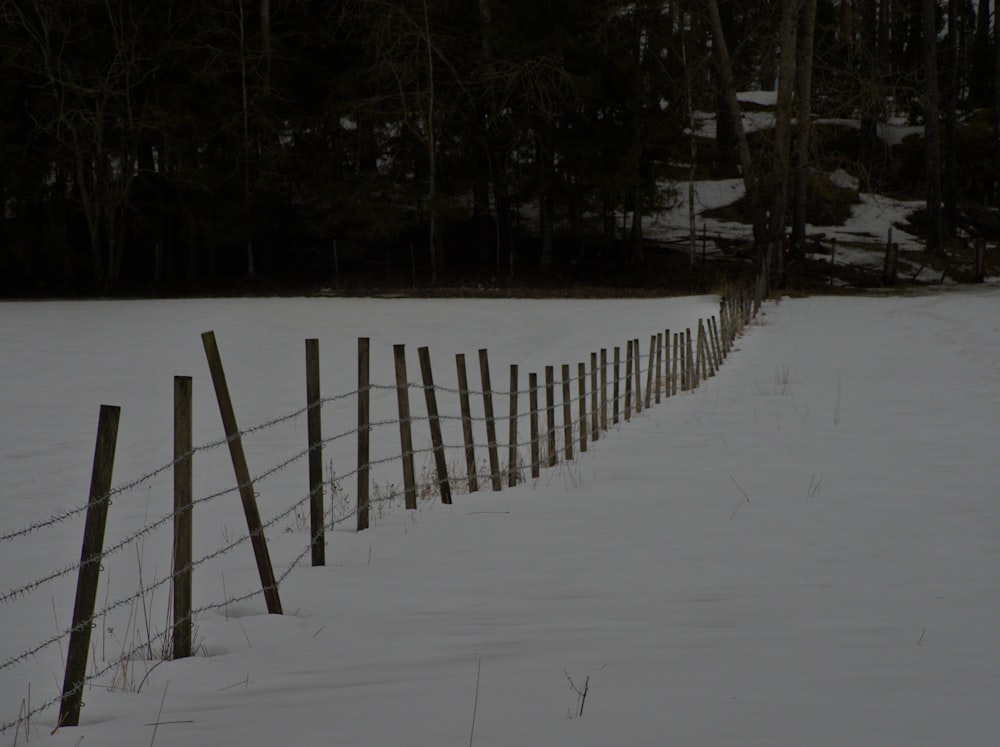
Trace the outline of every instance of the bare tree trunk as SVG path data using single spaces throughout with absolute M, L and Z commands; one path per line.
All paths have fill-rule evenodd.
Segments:
M 715 53 L 727 109 L 733 121 L 734 134 L 737 141 L 737 151 L 753 223 L 755 240 L 763 240 L 766 223 L 759 188 L 745 132 L 742 125 L 742 118 L 739 103 L 736 97 L 736 90 L 731 61 L 719 12 L 718 0 L 708 0 L 707 3 L 714 40 L 713 48 Z
M 770 216 L 768 256 L 766 264 L 777 276 L 779 283 L 783 283 L 785 274 L 784 257 L 785 221 L 788 197 L 788 183 L 790 175 L 791 117 L 795 79 L 797 32 L 798 0 L 782 0 L 782 13 L 780 29 L 780 54 L 774 138 L 774 154 L 772 166 L 772 208 Z M 776 256 L 777 260 L 775 267 L 770 267 Z
M 427 51 L 427 91 L 428 99 L 426 117 L 426 135 L 429 175 L 428 184 L 429 230 L 429 256 L 431 267 L 431 285 L 436 284 L 438 277 L 438 267 L 440 260 L 438 253 L 438 205 L 436 163 L 436 142 L 434 60 L 434 54 L 429 19 L 428 0 L 423 0 L 422 4 L 426 47 Z
M 273 42 L 271 28 L 271 0 L 261 0 L 260 5 L 260 22 L 262 46 L 263 58 L 263 86 L 265 95 L 270 93 L 271 64 L 273 51 Z
M 956 157 L 957 90 L 959 77 L 958 72 L 957 39 L 958 24 L 956 0 L 948 0 L 948 31 L 946 53 L 946 60 L 948 80 L 945 92 L 945 125 L 943 203 L 943 235 L 947 238 L 953 238 L 957 235 L 958 221 Z
M 994 29 L 994 90 L 993 94 L 994 124 L 994 160 L 995 164 L 994 171 L 995 176 L 994 189 L 994 198 L 1000 207 L 1000 0 L 995 0 L 994 5 L 995 10 Z
M 250 155 L 251 149 L 249 123 L 249 105 L 247 63 L 247 51 L 243 0 L 239 0 L 238 6 L 239 12 L 239 27 L 242 117 L 243 158 L 244 224 L 246 260 L 246 275 L 252 278 L 255 274 L 255 269 L 251 225 L 250 188 Z
M 800 19 L 800 38 L 796 76 L 797 106 L 797 127 L 794 211 L 791 244 L 791 252 L 797 256 L 803 254 L 805 249 L 805 226 L 807 219 L 807 183 L 811 134 L 812 79 L 815 24 L 816 20 L 817 0 L 805 0 Z
M 936 51 L 937 44 L 936 5 L 935 0 L 922 0 L 923 47 L 925 66 L 924 86 L 925 90 L 924 110 L 926 191 L 926 248 L 931 254 L 940 255 L 943 251 L 941 229 L 941 189 L 939 104 L 937 58 Z

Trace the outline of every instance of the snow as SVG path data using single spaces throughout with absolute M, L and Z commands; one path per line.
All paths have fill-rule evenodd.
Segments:
M 184 661 L 135 660 L 112 692 L 111 672 L 86 691 L 80 727 L 57 730 L 53 708 L 31 718 L 32 744 L 83 745 L 466 744 L 485 745 L 711 745 L 991 744 L 1000 731 L 996 694 L 1000 503 L 996 501 L 993 459 L 1000 428 L 1000 330 L 996 315 L 999 288 L 992 286 L 906 297 L 785 299 L 768 305 L 716 377 L 611 431 L 582 456 L 512 490 L 457 495 L 451 508 L 426 499 L 415 513 L 389 504 L 367 532 L 354 533 L 347 521 L 329 534 L 325 568 L 296 567 L 280 587 L 286 616 L 266 616 L 260 597 L 201 614 L 196 621 L 199 655 Z M 406 342 L 415 380 L 415 346 L 430 345 L 438 384 L 454 386 L 454 353 L 466 352 L 473 381 L 477 347 L 489 345 L 496 389 L 506 386 L 506 362 L 520 362 L 522 379 L 543 365 L 587 359 L 588 353 L 714 313 L 715 298 L 634 301 L 454 301 L 299 299 L 6 303 L 0 305 L 0 402 L 7 425 L 0 433 L 4 533 L 79 503 L 86 490 L 98 403 L 123 405 L 115 483 L 121 483 L 169 460 L 171 376 L 194 375 L 196 443 L 221 435 L 198 333 L 215 329 L 242 427 L 300 408 L 304 395 L 302 338 L 320 337 L 325 397 L 355 388 L 355 337 L 372 335 L 373 383 L 390 383 L 392 342 Z M 72 605 L 72 578 L 3 604 L 3 661 L 66 625 Z M 78 557 L 81 517 L 0 545 L 4 591 Z M 36 705 L 59 693 L 62 652 L 51 647 L 0 674 L 2 722 L 16 719 L 22 699 Z M 169 528 L 106 561 L 98 605 L 134 590 L 140 557 L 146 585 L 168 566 Z M 254 589 L 254 562 L 245 544 L 195 573 L 196 606 Z M 109 540 L 170 509 L 169 475 L 117 496 L 109 512 Z M 305 445 L 305 422 L 298 418 L 245 438 L 252 473 L 262 470 Z M 234 494 L 195 510 L 196 554 L 220 546 L 243 523 Z M 271 517 L 307 490 L 305 464 L 298 463 L 257 485 L 262 515 Z M 129 630 L 127 609 L 96 624 L 93 650 L 100 665 L 113 660 Z M 308 533 L 291 519 L 267 531 L 278 572 L 306 547 Z M 195 455 L 196 494 L 233 480 L 224 448 Z M 353 398 L 324 406 L 324 435 L 352 427 Z M 166 592 L 161 587 L 130 628 L 166 625 Z M 340 474 L 351 469 L 353 442 L 326 451 Z M 395 393 L 375 390 L 372 417 L 392 417 Z M 388 426 L 372 431 L 375 448 L 391 454 L 399 435 Z M 398 481 L 393 463 L 377 479 Z

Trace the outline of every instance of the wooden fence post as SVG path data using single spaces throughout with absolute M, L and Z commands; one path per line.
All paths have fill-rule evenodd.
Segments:
M 436 399 L 436 392 L 433 379 L 429 350 L 426 346 L 417 349 L 422 376 L 427 411 L 441 499 L 443 504 L 451 504 L 452 500 L 446 460 Z
M 639 338 L 635 338 L 633 345 L 635 383 L 635 400 L 634 409 L 637 416 L 642 410 L 641 371 L 642 371 L 641 350 Z
M 578 365 L 578 389 L 579 403 L 578 407 L 579 423 L 580 453 L 587 452 L 587 441 L 588 421 L 586 407 L 586 364 L 581 361 Z
M 539 422 L 538 413 L 538 386 L 537 373 L 533 372 L 529 374 L 529 421 L 531 448 L 531 475 L 533 479 L 537 479 L 540 474 Z
M 685 339 L 682 332 L 674 332 L 674 371 L 673 382 L 670 388 L 673 394 L 676 395 L 678 391 L 684 391 L 687 387 L 687 380 L 684 371 L 684 358 L 681 354 L 681 340 Z
M 657 333 L 656 338 L 656 370 L 655 403 L 658 404 L 661 402 L 661 392 L 663 380 L 662 375 L 663 338 L 663 333 Z
M 555 410 L 554 381 L 554 366 L 548 365 L 545 368 L 546 402 L 547 448 L 548 466 L 552 467 L 557 464 Z
M 243 449 L 241 438 L 214 333 L 210 331 L 202 334 L 203 343 L 219 406 L 237 482 L 246 519 L 267 609 L 270 614 L 282 614 L 280 599 L 255 496 L 255 492 Z
M 173 613 L 172 650 L 174 660 L 191 656 L 192 642 L 192 548 L 193 518 L 192 514 L 193 474 L 192 377 L 174 376 L 174 461 L 173 472 L 174 494 L 173 559 L 172 577 L 173 581 Z
M 411 421 L 411 413 L 409 399 L 409 386 L 404 344 L 396 344 L 393 349 L 394 355 L 397 402 L 399 417 L 402 468 L 404 485 L 404 503 L 406 509 L 413 510 L 417 509 L 417 496 Z
M 601 389 L 600 416 L 601 430 L 606 432 L 608 428 L 607 397 L 607 348 L 601 348 L 600 353 L 600 385 Z
M 590 373 L 591 395 L 591 440 L 595 441 L 599 439 L 599 433 L 600 429 L 599 424 L 598 399 L 599 399 L 598 390 L 597 352 L 590 353 Z
M 310 497 L 311 562 L 313 567 L 325 565 L 325 532 L 322 460 L 321 399 L 319 343 L 317 339 L 306 339 L 305 344 L 307 418 L 308 470 Z
M 492 392 L 487 349 L 479 349 L 479 358 L 486 424 L 489 458 L 491 472 L 492 490 L 497 491 L 502 490 L 502 482 L 499 463 L 494 411 L 493 406 Z
M 508 487 L 515 487 L 518 480 L 518 450 L 517 446 L 518 440 L 518 364 L 510 364 L 510 371 L 509 432 L 508 462 Z
M 91 480 L 69 646 L 66 663 L 59 719 L 59 726 L 78 726 L 86 675 L 87 661 L 103 552 L 103 546 L 115 452 L 120 408 L 115 406 L 101 405 Z
M 571 393 L 570 368 L 568 364 L 562 364 L 562 382 L 564 441 L 564 449 L 565 459 L 570 462 L 573 458 L 573 442 L 571 404 Z
M 356 509 L 357 519 L 356 530 L 361 531 L 369 528 L 370 512 L 370 347 L 370 338 L 358 338 L 358 399 L 357 403 L 358 425 L 357 460 L 357 500 Z
M 647 364 L 647 372 L 646 387 L 644 405 L 644 409 L 649 409 L 651 402 L 654 372 L 654 359 L 656 356 L 656 335 L 651 335 L 649 352 Z
M 469 392 L 465 359 L 464 354 L 456 354 L 456 363 L 460 400 L 468 484 L 469 493 L 478 492 L 478 479 Z
M 613 351 L 613 369 L 614 379 L 612 393 L 612 424 L 616 426 L 619 422 L 620 379 L 620 348 L 616 345 Z
M 626 347 L 625 378 L 624 418 L 625 422 L 629 422 L 631 417 L 632 389 L 632 379 L 633 349 L 634 345 L 633 340 L 628 340 Z

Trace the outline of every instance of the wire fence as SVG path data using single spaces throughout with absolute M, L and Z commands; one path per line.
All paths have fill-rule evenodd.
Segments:
M 191 499 L 191 511 L 223 498 L 250 489 L 331 445 L 387 427 L 410 427 L 427 424 L 432 445 L 392 450 L 375 458 L 359 451 L 358 464 L 343 472 L 331 472 L 320 494 L 332 498 L 320 528 L 311 527 L 308 542 L 269 585 L 229 596 L 223 586 L 222 596 L 191 610 L 192 617 L 274 592 L 329 530 L 380 508 L 397 508 L 408 492 L 426 499 L 445 495 L 453 483 L 462 492 L 491 482 L 494 490 L 539 476 L 540 470 L 570 459 L 657 402 L 698 386 L 721 367 L 734 342 L 758 312 L 767 286 L 759 281 L 751 287 L 737 288 L 722 299 L 718 316 L 699 321 L 695 331 L 655 332 L 645 353 L 639 339 L 627 340 L 625 360 L 617 347 L 610 363 L 606 348 L 577 364 L 575 375 L 568 364 L 546 367 L 544 381 L 522 388 L 456 388 L 412 380 L 372 384 L 315 401 L 303 407 L 191 449 L 81 505 L 0 535 L 0 544 L 16 541 L 80 516 L 97 504 L 105 503 L 157 480 L 191 457 L 302 418 L 329 405 L 367 397 L 373 392 L 422 392 L 429 401 L 439 395 L 482 400 L 484 415 L 460 414 L 428 412 L 367 420 L 296 449 L 246 481 Z M 25 646 L 0 662 L 0 673 L 14 670 L 22 663 L 63 642 L 111 614 L 144 603 L 160 590 L 170 593 L 179 576 L 226 555 L 293 517 L 300 517 L 315 498 L 313 487 L 268 516 L 261 524 L 224 541 L 184 566 L 144 582 L 141 577 L 137 588 L 102 604 L 90 617 Z M 134 626 L 130 646 L 123 640 L 121 653 L 100 667 L 95 656 L 90 673 L 39 705 L 24 703 L 15 718 L 0 721 L 0 735 L 30 722 L 31 718 L 68 699 L 136 657 L 170 659 L 169 639 L 172 624 L 154 632 L 147 622 L 144 632 Z M 174 509 L 144 521 L 143 525 L 78 562 L 50 570 L 0 593 L 0 607 L 17 603 L 55 581 L 108 561 L 175 522 Z M 350 479 L 377 481 L 376 469 L 420 457 L 426 460 L 419 482 L 408 484 L 386 483 L 371 497 L 359 491 L 353 506 L 343 486 Z M 453 431 L 461 424 L 462 442 L 432 435 L 443 422 Z M 487 440 L 475 435 L 471 425 L 486 426 Z M 486 404 L 495 398 L 508 406 L 501 412 Z M 466 469 L 448 468 L 448 454 Z M 496 427 L 507 427 L 506 441 L 497 436 Z M 528 408 L 516 407 L 527 398 Z M 512 383 L 518 370 L 512 365 Z

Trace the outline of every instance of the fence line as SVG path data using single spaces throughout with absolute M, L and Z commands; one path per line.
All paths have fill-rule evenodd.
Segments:
M 113 488 L 95 500 L 105 503 L 150 481 L 199 452 L 218 448 L 235 440 L 293 420 L 324 405 L 357 397 L 363 392 L 423 389 L 430 403 L 431 390 L 455 394 L 463 399 L 463 414 L 459 416 L 437 414 L 435 405 L 423 416 L 401 412 L 399 417 L 369 422 L 312 443 L 250 479 L 191 501 L 192 508 L 251 487 L 332 443 L 351 436 L 366 437 L 375 428 L 427 421 L 433 427 L 435 423 L 461 421 L 467 435 L 463 444 L 447 444 L 438 435 L 436 446 L 404 449 L 379 459 L 363 458 L 355 469 L 332 476 L 331 485 L 350 478 L 369 475 L 371 468 L 424 455 L 436 457 L 437 478 L 414 486 L 423 496 L 437 489 L 443 496 L 450 484 L 443 453 L 461 450 L 467 455 L 469 490 L 475 492 L 479 478 L 496 480 L 500 470 L 495 455 L 498 446 L 494 430 L 496 421 L 509 421 L 508 462 L 509 487 L 524 480 L 526 466 L 521 460 L 521 449 L 530 449 L 533 477 L 539 465 L 556 466 L 561 450 L 570 461 L 574 453 L 574 433 L 579 432 L 579 452 L 587 451 L 587 440 L 596 441 L 601 431 L 622 428 L 618 405 L 623 402 L 626 422 L 632 417 L 633 395 L 636 415 L 662 398 L 695 388 L 701 379 L 714 375 L 746 325 L 758 312 L 766 286 L 758 280 L 752 291 L 740 289 L 722 299 L 718 317 L 698 321 L 697 336 L 693 340 L 690 329 L 671 338 L 670 329 L 652 335 L 648 354 L 642 352 L 638 338 L 627 340 L 625 389 L 620 392 L 619 347 L 614 346 L 614 392 L 608 402 L 608 349 L 600 349 L 600 414 L 597 390 L 597 353 L 590 353 L 591 371 L 580 361 L 576 376 L 570 376 L 570 364 L 561 365 L 563 423 L 556 425 L 553 415 L 558 408 L 551 394 L 556 366 L 546 367 L 546 419 L 538 405 L 537 374 L 531 373 L 527 390 L 517 389 L 517 367 L 512 365 L 509 391 L 496 391 L 490 386 L 486 350 L 479 351 L 484 390 L 470 390 L 460 376 L 460 388 L 397 379 L 396 385 L 359 382 L 359 389 L 316 400 L 290 413 L 267 420 L 223 438 L 193 448 L 140 477 Z M 257 535 L 300 511 L 315 496 L 315 487 L 261 525 L 177 570 L 105 605 L 83 621 L 0 662 L 0 671 L 9 669 L 89 625 L 97 618 L 140 600 L 189 571 L 254 540 Z M 1 605 L 33 592 L 48 583 L 119 552 L 167 524 L 175 515 L 170 511 L 98 553 L 0 594 Z M 0 723 L 0 733 L 76 693 L 79 689 L 143 650 L 151 651 L 152 641 L 169 635 L 172 625 L 105 667 L 95 671 L 62 694 L 9 722 Z M 211 603 L 191 611 L 193 615 L 273 592 L 314 547 L 314 536 L 279 578 L 242 596 Z M 0 542 L 13 540 L 75 517 L 87 509 L 88 505 L 68 510 L 0 536 Z M 359 514 L 359 509 L 400 500 L 402 494 L 392 488 L 387 496 L 379 496 L 331 519 L 331 528 Z M 470 394 L 482 397 L 487 413 L 473 417 L 464 407 Z M 493 413 L 492 396 L 509 397 L 510 407 L 507 415 Z M 479 443 L 472 437 L 471 423 L 486 423 L 487 443 Z M 489 471 L 480 473 L 475 449 L 486 449 L 490 455 Z M 533 424 L 527 441 L 519 438 L 519 419 L 529 419 Z M 529 412 L 517 412 L 517 401 L 521 395 L 531 397 Z M 572 413 L 571 383 L 579 387 L 575 418 Z M 589 378 L 591 386 L 591 412 L 587 414 L 586 387 Z M 645 398 L 641 390 L 642 373 L 646 374 Z M 662 373 L 661 359 L 667 363 Z M 609 424 L 609 404 L 613 415 Z

